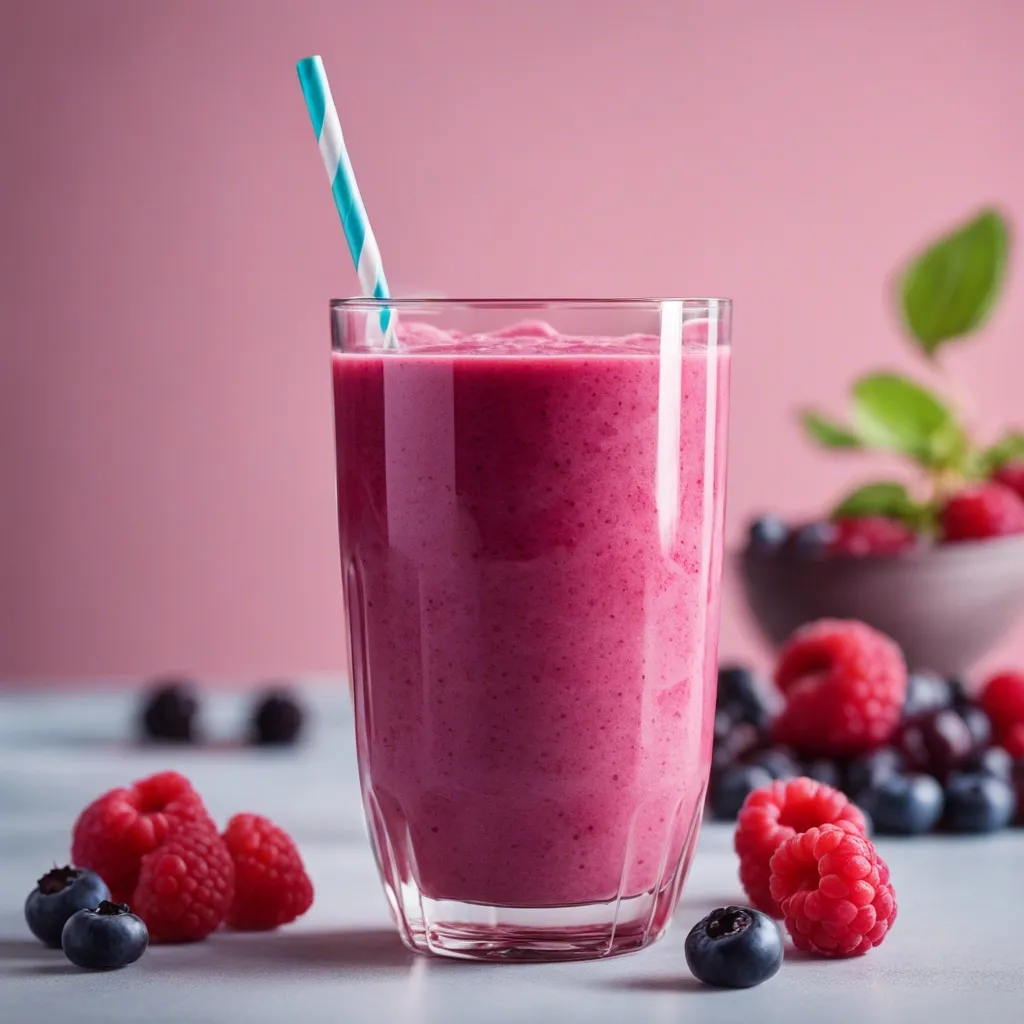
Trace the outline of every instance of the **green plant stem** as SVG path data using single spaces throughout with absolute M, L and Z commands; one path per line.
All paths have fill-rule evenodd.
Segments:
M 930 360 L 938 374 L 944 396 L 957 421 L 964 425 L 969 437 L 972 432 L 971 428 L 973 419 L 977 409 L 977 404 L 972 393 L 958 376 L 951 371 L 945 358 L 941 354 L 937 354 Z

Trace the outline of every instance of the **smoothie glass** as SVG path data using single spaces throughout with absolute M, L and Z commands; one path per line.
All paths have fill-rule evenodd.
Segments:
M 331 305 L 340 541 L 362 796 L 373 850 L 401 937 L 413 950 L 473 960 L 586 959 L 633 951 L 658 939 L 670 921 L 695 846 L 710 765 L 720 605 L 731 312 L 729 300 L 359 300 L 337 300 Z M 386 304 L 398 328 L 385 345 L 379 327 Z

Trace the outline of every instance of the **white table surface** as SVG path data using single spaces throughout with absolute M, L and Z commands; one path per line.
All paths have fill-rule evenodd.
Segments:
M 0 694 L 0 1023 L 81 1024 L 232 1022 L 259 1024 L 378 1021 L 399 1024 L 577 1021 L 593 1022 L 774 1022 L 835 1021 L 996 1023 L 1024 1021 L 1024 829 L 981 839 L 943 837 L 878 843 L 892 870 L 901 915 L 883 947 L 859 959 L 832 963 L 790 956 L 774 980 L 748 992 L 718 992 L 695 983 L 684 964 L 683 941 L 689 927 L 713 907 L 742 901 L 728 826 L 706 826 L 673 928 L 662 942 L 641 953 L 602 962 L 546 965 L 479 965 L 422 958 L 406 952 L 393 931 L 365 837 L 356 783 L 351 721 L 342 682 L 310 690 L 313 729 L 299 751 L 254 751 L 221 745 L 183 750 L 139 748 L 128 742 L 135 694 L 68 691 Z M 108 788 L 171 766 L 189 774 L 220 823 L 236 811 L 251 810 L 270 815 L 296 837 L 316 887 L 315 906 L 299 923 L 266 935 L 219 934 L 198 945 L 153 948 L 135 966 L 113 973 L 83 973 L 33 940 L 22 921 L 22 902 L 39 874 L 67 857 L 69 824 L 87 801 Z M 238 693 L 212 696 L 206 704 L 214 737 L 238 735 L 246 702 Z

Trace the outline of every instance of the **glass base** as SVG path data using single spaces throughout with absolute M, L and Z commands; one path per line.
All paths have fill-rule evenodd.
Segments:
M 414 865 L 412 842 L 393 843 L 388 835 L 376 796 L 368 789 L 364 791 L 373 846 L 392 913 L 403 943 L 415 952 L 463 960 L 498 962 L 544 962 L 600 959 L 635 952 L 657 941 L 665 933 L 676 907 L 695 849 L 703 808 L 703 791 L 691 817 L 680 803 L 666 832 L 677 856 L 670 856 L 667 843 L 657 872 L 658 884 L 649 890 L 600 902 L 537 907 L 500 905 L 432 898 L 424 894 L 414 882 L 415 870 L 400 870 L 399 864 Z
M 657 900 L 651 893 L 611 902 L 557 907 L 533 908 L 495 906 L 415 897 L 418 914 L 411 920 L 396 914 L 403 942 L 415 952 L 452 958 L 496 962 L 544 962 L 600 959 L 635 952 L 656 941 L 666 929 L 675 899 L 665 890 Z

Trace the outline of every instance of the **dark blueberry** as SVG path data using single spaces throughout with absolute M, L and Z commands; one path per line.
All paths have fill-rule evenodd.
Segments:
M 755 672 L 748 667 L 736 665 L 727 665 L 719 667 L 717 690 L 718 706 L 726 708 L 736 722 L 746 722 L 762 729 L 767 725 L 770 715 L 764 687 Z
M 304 725 L 304 712 L 297 700 L 287 689 L 271 690 L 261 698 L 254 709 L 252 721 L 252 741 L 259 745 L 288 745 L 296 743 Z
M 985 750 L 992 741 L 993 731 L 991 720 L 987 714 L 980 706 L 964 706 L 956 710 L 965 723 L 972 738 L 972 752 L 977 753 Z
M 777 973 L 782 963 L 784 951 L 782 937 L 778 927 L 770 917 L 756 910 L 744 907 L 731 906 L 715 910 L 696 924 L 687 935 L 684 948 L 687 965 L 695 977 L 705 984 L 729 988 L 749 988 L 768 980 Z
M 801 769 L 795 753 L 788 748 L 782 747 L 775 747 L 757 751 L 744 758 L 744 762 L 749 765 L 763 767 L 775 780 L 786 780 L 795 778 L 801 774 Z
M 789 535 L 789 529 L 785 522 L 779 516 L 768 514 L 752 521 L 748 528 L 748 549 L 755 552 L 764 553 L 776 551 L 785 543 Z
M 722 706 L 720 703 L 716 710 L 714 722 L 714 742 L 716 746 L 726 741 L 739 720 L 735 717 L 741 710 L 733 706 Z
M 827 521 L 807 524 L 794 531 L 790 537 L 787 547 L 798 557 L 812 558 L 826 556 L 835 537 L 835 528 L 833 524 Z
M 61 945 L 68 959 L 77 966 L 90 969 L 112 969 L 126 966 L 138 960 L 147 949 L 149 938 L 148 930 L 141 918 L 131 913 L 127 905 L 114 903 L 104 900 L 94 910 L 86 909 L 80 910 L 71 917 L 64 926 Z
M 946 810 L 944 822 L 949 829 L 956 832 L 981 833 L 997 831 L 1009 825 L 1014 816 L 1016 807 L 1016 795 L 1013 787 L 1004 780 L 988 775 L 961 773 L 954 773 L 946 782 Z
M 762 767 L 755 765 L 731 765 L 713 773 L 710 786 L 710 802 L 714 818 L 721 820 L 735 820 L 747 796 L 755 790 L 771 784 L 773 780 L 771 774 Z
M 1015 820 L 1018 824 L 1024 825 L 1024 760 L 1019 760 L 1014 763 L 1012 778 L 1012 784 L 1015 790 L 1017 805 Z
M 897 749 L 890 747 L 883 747 L 852 760 L 847 767 L 843 791 L 852 798 L 861 792 L 873 787 L 881 779 L 891 774 L 901 772 L 905 766 L 902 754 Z
M 962 769 L 965 773 L 989 775 L 1012 783 L 1014 771 L 1014 762 L 1012 756 L 1004 749 L 1000 747 L 991 747 L 987 749 L 972 755 L 965 762 Z
M 868 838 L 872 838 L 876 833 L 876 826 L 872 817 L 869 811 L 859 805 L 857 805 L 861 811 L 862 816 L 864 820 L 864 830 L 865 834 Z
M 870 815 L 876 829 L 880 834 L 897 835 L 913 835 L 929 832 L 934 828 L 942 815 L 944 799 L 942 787 L 932 776 L 924 774 L 903 775 L 894 773 L 883 777 L 873 786 L 857 795 L 855 803 Z
M 109 889 L 100 877 L 92 871 L 65 866 L 53 869 L 39 879 L 36 887 L 27 897 L 24 909 L 25 918 L 29 928 L 35 936 L 48 945 L 57 948 L 61 946 L 61 932 L 67 920 L 79 910 L 96 907 L 100 902 L 110 898 Z
M 837 789 L 842 789 L 842 772 L 840 766 L 834 761 L 824 758 L 818 758 L 807 762 L 799 773 L 816 781 Z
M 167 680 L 154 684 L 144 702 L 140 718 L 141 729 L 145 737 L 153 740 L 184 743 L 192 742 L 196 737 L 198 702 L 192 687 L 183 681 Z
M 903 710 L 904 718 L 910 719 L 931 711 L 942 709 L 951 706 L 952 696 L 947 682 L 939 675 L 929 672 L 915 672 L 908 676 L 906 695 Z
M 974 702 L 971 698 L 969 688 L 966 682 L 963 678 L 957 676 L 953 676 L 946 679 L 949 695 L 949 705 L 957 709 L 972 706 Z
M 959 713 L 950 708 L 929 713 L 907 722 L 901 727 L 898 744 L 903 753 L 908 769 L 919 772 L 927 772 L 942 779 L 958 768 L 973 750 L 974 740 L 966 723 Z
M 749 723 L 738 723 L 714 747 L 712 758 L 713 767 L 720 768 L 725 767 L 739 760 L 758 747 L 762 741 L 762 736 L 758 729 Z

